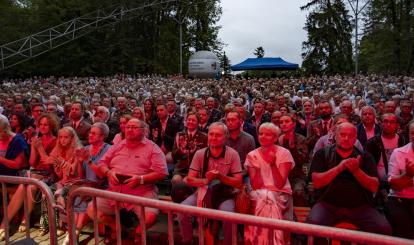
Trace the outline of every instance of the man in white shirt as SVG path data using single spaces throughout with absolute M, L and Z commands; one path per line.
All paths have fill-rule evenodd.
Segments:
M 391 188 L 388 201 L 386 205 L 386 215 L 392 227 L 393 235 L 410 239 L 414 239 L 414 143 L 414 122 L 412 122 L 409 127 L 409 132 L 411 143 L 399 148 L 395 149 L 391 155 L 389 165 L 388 178 Z

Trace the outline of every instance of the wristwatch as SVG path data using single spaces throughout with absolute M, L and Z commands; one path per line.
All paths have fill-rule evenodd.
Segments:
M 139 176 L 140 180 L 140 185 L 143 185 L 144 183 L 144 179 L 143 175 L 141 175 Z

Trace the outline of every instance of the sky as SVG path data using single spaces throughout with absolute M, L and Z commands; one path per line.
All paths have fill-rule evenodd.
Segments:
M 238 64 L 246 59 L 255 57 L 253 54 L 255 49 L 260 46 L 264 47 L 265 57 L 280 57 L 287 61 L 301 65 L 302 61 L 302 42 L 306 40 L 306 32 L 303 28 L 305 24 L 307 11 L 301 11 L 299 7 L 306 4 L 310 0 L 221 0 L 221 4 L 223 13 L 218 24 L 222 27 L 219 32 L 219 37 L 226 45 L 224 50 L 229 58 L 231 65 Z

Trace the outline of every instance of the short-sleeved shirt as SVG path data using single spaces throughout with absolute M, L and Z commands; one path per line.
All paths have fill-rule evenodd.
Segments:
M 226 142 L 226 145 L 236 150 L 239 154 L 241 163 L 244 164 L 246 157 L 248 153 L 256 148 L 255 145 L 255 141 L 253 137 L 249 134 L 243 131 L 242 130 L 236 139 L 231 139 L 233 138 L 229 137 Z
M 368 204 L 372 204 L 373 194 L 361 185 L 351 172 L 344 170 L 339 174 L 326 186 L 318 190 L 316 194 L 319 196 L 319 201 L 324 201 L 338 207 L 349 208 L 353 208 Z M 313 172 L 322 173 L 338 165 L 344 159 L 357 157 L 360 153 L 355 148 L 350 156 L 346 158 L 342 158 L 336 151 L 336 146 L 331 146 L 333 147 L 324 148 L 316 152 L 312 160 L 309 174 L 311 177 Z M 376 166 L 371 155 L 367 152 L 363 152 L 361 157 L 360 168 L 363 172 L 369 176 L 378 178 Z M 325 151 L 329 150 L 329 154 Z
M 16 134 L 10 142 L 4 155 L 5 158 L 9 160 L 14 160 L 15 158 L 19 156 L 19 154 L 23 152 L 25 155 L 25 157 L 28 157 L 29 146 L 28 145 L 21 134 Z M 8 175 L 13 176 L 17 175 L 17 174 L 20 169 L 13 169 L 6 166 L 7 165 L 0 164 L 0 175 Z
M 409 143 L 402 147 L 394 149 L 393 153 L 391 155 L 390 160 L 388 164 L 388 172 L 389 182 L 392 177 L 403 175 L 406 171 L 406 167 L 410 162 L 414 162 L 414 153 L 412 143 Z M 402 190 L 395 190 L 391 189 L 389 196 L 394 196 L 402 198 L 407 198 L 414 199 L 414 185 L 410 187 L 403 188 Z M 412 179 L 413 185 L 414 183 L 414 176 Z
M 239 154 L 233 149 L 227 146 L 226 145 L 225 149 L 218 158 L 211 157 L 213 156 L 208 157 L 208 168 L 206 172 L 213 170 L 218 170 L 220 174 L 224 175 L 228 175 L 241 174 L 242 171 Z M 209 148 L 207 147 L 197 151 L 194 156 L 190 165 L 190 169 L 199 173 L 199 177 L 202 177 L 203 164 L 206 151 Z
M 165 155 L 155 143 L 145 138 L 144 138 L 139 145 L 132 148 L 127 147 L 125 139 L 116 145 L 112 146 L 104 155 L 101 159 L 98 164 L 100 166 L 104 165 L 118 173 L 126 175 L 144 175 L 153 172 L 169 175 L 168 174 Z M 121 193 L 137 195 L 139 196 L 150 191 L 155 192 L 157 191 L 155 184 L 150 184 L 138 185 L 136 188 L 132 189 L 123 184 L 113 185 L 110 182 L 108 190 Z

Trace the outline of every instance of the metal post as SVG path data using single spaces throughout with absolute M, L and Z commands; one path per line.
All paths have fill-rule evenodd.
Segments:
M 183 24 L 181 20 L 179 23 L 179 28 L 180 44 L 180 75 L 184 74 L 183 73 L 182 68 L 183 63 L 182 65 L 183 62 L 182 57 L 182 45 L 183 47 L 182 42 L 182 24 Z
M 121 204 L 117 201 L 115 205 L 115 217 L 116 229 L 117 245 L 122 245 L 121 229 L 122 229 L 120 221 L 120 211 L 119 204 Z M 112 230 L 111 232 L 113 232 Z
M 28 189 L 27 191 L 28 185 L 24 184 L 23 183 L 23 187 L 24 205 L 24 215 L 25 219 L 26 233 L 26 238 L 30 238 L 30 216 L 29 212 L 28 199 L 27 194 L 28 196 Z M 31 190 L 29 190 L 31 196 Z
M 94 228 L 94 233 L 95 245 L 98 245 L 99 243 L 99 238 L 98 227 L 97 210 L 97 199 L 94 195 L 93 200 L 93 214 L 94 220 L 93 218 Z
M 146 245 L 147 244 L 146 241 L 146 224 L 145 211 L 144 206 L 141 205 L 140 207 L 139 220 L 139 225 L 141 228 L 141 243 L 142 245 Z
M 3 206 L 3 215 L 6 219 L 5 225 L 4 230 L 5 228 L 5 243 L 7 244 L 9 241 L 9 222 L 7 209 L 8 205 L 8 200 L 7 202 L 8 195 L 7 197 L 8 193 L 7 191 L 6 184 L 4 183 L 2 183 L 2 188 Z
M 358 41 L 358 6 L 359 0 L 356 1 L 355 16 L 355 76 L 359 75 L 358 74 Z
M 174 244 L 173 227 L 173 216 L 172 212 L 168 212 L 168 235 L 169 245 L 173 245 Z

